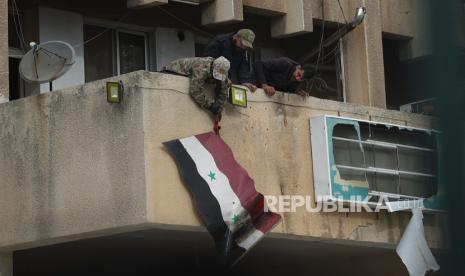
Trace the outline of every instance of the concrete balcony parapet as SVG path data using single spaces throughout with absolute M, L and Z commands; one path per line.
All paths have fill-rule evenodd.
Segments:
M 195 105 L 188 94 L 189 80 L 184 77 L 141 71 L 80 86 L 29 97 L 0 105 L 0 222 L 0 251 L 10 251 L 75 240 L 155 228 L 183 230 L 190 229 L 203 229 L 190 196 L 180 179 L 175 163 L 162 146 L 161 142 L 211 131 L 213 122 L 208 114 Z M 302 100 L 301 96 L 279 93 L 270 98 L 259 90 L 248 94 L 249 105 L 246 109 L 227 105 L 222 122 L 222 137 L 230 145 L 237 159 L 255 180 L 257 190 L 266 195 L 305 195 L 314 196 L 309 123 L 311 117 L 325 114 L 373 120 L 410 126 L 429 127 L 434 123 L 434 118 L 382 109 L 313 98 Z M 409 213 L 386 214 L 362 213 L 347 214 L 339 213 L 309 213 L 304 210 L 283 214 L 283 221 L 274 231 L 274 235 L 371 243 L 386 247 L 394 247 L 409 219 Z M 443 248 L 440 227 L 441 215 L 428 215 L 425 224 L 427 239 L 434 248 Z M 121 104 L 111 104 L 106 101 L 105 83 L 110 80 L 124 82 L 124 98 Z

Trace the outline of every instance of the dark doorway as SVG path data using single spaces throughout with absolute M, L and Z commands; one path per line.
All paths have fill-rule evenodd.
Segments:
M 21 88 L 21 80 L 19 72 L 19 69 L 20 59 L 14 58 L 9 58 L 9 99 L 10 101 L 18 99 L 22 97 Z

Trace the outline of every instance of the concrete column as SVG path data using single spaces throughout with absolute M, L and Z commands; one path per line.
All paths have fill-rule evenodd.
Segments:
M 155 6 L 159 5 L 168 4 L 168 0 L 128 0 L 127 3 L 127 7 L 130 8 L 146 8 Z
M 430 33 L 431 31 L 430 12 L 429 1 L 418 0 L 414 0 L 413 4 L 412 13 L 412 18 L 413 38 L 408 41 L 400 50 L 400 56 L 401 60 L 410 60 L 419 58 L 433 54 L 432 53 L 432 42 Z
M 415 3 L 416 0 L 381 0 L 380 4 L 382 19 L 382 28 L 383 32 L 396 37 L 413 37 L 415 33 L 415 25 L 414 18 L 416 10 Z M 425 5 L 429 1 L 420 0 L 421 5 Z
M 11 253 L 0 253 L 0 276 L 12 276 L 13 274 L 13 257 Z
M 366 8 L 367 12 L 364 22 L 344 38 L 343 43 L 343 59 L 344 73 L 345 95 L 346 101 L 350 103 L 355 103 L 382 108 L 386 108 L 386 99 L 384 69 L 382 41 L 382 23 L 380 5 L 380 0 L 349 0 L 350 11 L 355 11 L 356 7 L 363 6 Z
M 9 102 L 9 76 L 8 53 L 8 0 L 0 0 L 0 103 Z
M 295 0 L 287 2 L 287 14 L 275 19 L 272 19 L 271 24 L 271 36 L 275 38 L 279 38 L 292 36 L 304 33 L 312 32 L 313 30 L 312 6 L 310 0 Z
M 206 3 L 202 11 L 202 15 L 201 20 L 203 25 L 222 24 L 243 21 L 243 5 L 242 0 L 215 0 L 210 3 Z
M 322 20 L 323 18 L 322 8 L 322 4 L 324 4 L 324 18 L 326 21 L 335 22 L 341 24 L 345 23 L 345 20 L 349 21 L 353 18 L 354 12 L 351 8 L 349 11 L 349 0 L 340 1 L 341 6 L 340 8 L 338 1 L 326 1 L 316 0 L 312 0 L 312 13 L 313 19 L 317 19 Z M 341 7 L 342 8 L 344 15 L 341 11 Z

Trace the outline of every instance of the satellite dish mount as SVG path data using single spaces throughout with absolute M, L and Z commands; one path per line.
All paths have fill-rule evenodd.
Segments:
M 31 49 L 25 55 L 21 61 L 20 66 L 20 72 L 21 76 L 25 81 L 39 84 L 48 82 L 50 90 L 51 92 L 53 89 L 53 81 L 61 77 L 71 68 L 75 61 L 75 52 L 73 47 L 68 43 L 61 41 L 50 41 L 40 44 L 38 44 L 31 42 Z

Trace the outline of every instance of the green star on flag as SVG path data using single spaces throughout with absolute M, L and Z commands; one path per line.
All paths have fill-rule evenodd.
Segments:
M 237 223 L 239 221 L 240 217 L 239 216 L 235 214 L 233 217 L 233 219 L 232 219 L 234 223 Z
M 231 148 L 214 132 L 206 133 L 165 142 L 163 144 L 174 159 L 178 168 L 180 176 L 191 195 L 196 207 L 204 225 L 206 225 L 208 231 L 214 239 L 219 254 L 219 258 L 225 267 L 231 267 L 235 264 L 255 245 L 280 222 L 281 218 L 279 214 L 270 212 L 265 210 L 265 196 L 256 191 L 254 181 L 247 172 L 235 159 Z
M 216 179 L 216 174 L 210 171 L 209 175 L 208 176 L 210 177 L 211 181 L 217 180 Z

